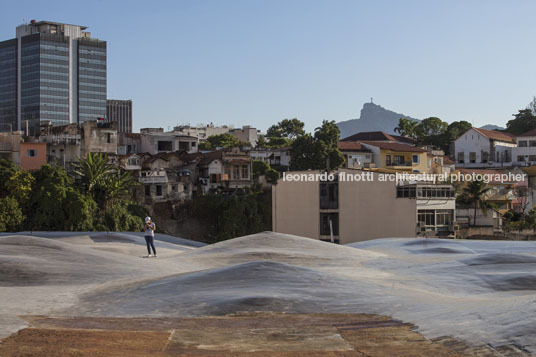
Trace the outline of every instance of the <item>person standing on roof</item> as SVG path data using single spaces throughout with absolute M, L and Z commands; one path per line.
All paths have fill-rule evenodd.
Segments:
M 157 256 L 154 244 L 154 234 L 156 227 L 155 223 L 153 222 L 152 221 L 150 217 L 146 217 L 145 220 L 145 238 L 147 246 L 148 254 L 147 258 L 148 257 L 152 257 L 151 252 L 151 247 L 155 257 Z

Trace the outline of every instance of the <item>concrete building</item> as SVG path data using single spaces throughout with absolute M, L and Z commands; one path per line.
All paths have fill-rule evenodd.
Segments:
M 190 153 L 198 151 L 198 140 L 196 137 L 174 132 L 164 132 L 163 128 L 146 128 L 141 129 L 140 138 L 141 152 L 153 155 L 158 153 L 180 151 L 184 151 Z
M 514 165 L 521 166 L 531 166 L 536 165 L 536 129 L 516 136 L 516 140 L 517 146 L 512 149 L 512 160 Z
M 137 133 L 118 133 L 118 145 L 117 149 L 119 155 L 136 154 L 141 153 L 141 134 Z
M 81 155 L 84 157 L 90 152 L 95 153 L 104 153 L 116 155 L 117 153 L 117 145 L 118 141 L 117 128 L 115 123 L 105 123 L 101 121 L 86 121 L 81 125 L 82 141 Z
M 228 132 L 232 135 L 235 136 L 238 140 L 242 142 L 249 143 L 251 147 L 255 147 L 258 139 L 258 135 L 259 131 L 256 129 L 247 125 L 249 126 L 244 126 L 240 129 L 232 129 Z
M 474 168 L 499 167 L 508 166 L 512 166 L 513 158 L 513 149 L 517 146 L 515 138 L 508 134 L 496 131 L 476 128 L 472 128 L 454 141 L 454 157 L 457 167 Z
M 32 21 L 28 24 L 19 25 L 16 30 L 16 38 L 0 42 L 0 96 L 0 131 L 27 130 L 27 135 L 38 135 L 41 121 L 50 121 L 54 126 L 72 123 L 80 123 L 106 116 L 106 57 L 106 42 L 91 37 L 91 33 L 84 31 L 88 27 L 47 21 Z
M 211 136 L 224 134 L 229 132 L 232 128 L 226 125 L 221 127 L 215 126 L 211 123 L 211 124 L 204 126 L 199 126 L 195 127 L 195 126 L 186 125 L 174 127 L 173 132 L 183 134 L 189 136 L 195 137 L 199 139 L 199 142 L 203 142 L 207 140 L 207 138 Z
M 211 189 L 222 189 L 226 190 L 241 189 L 250 186 L 252 182 L 251 163 L 251 159 L 248 153 L 241 151 L 238 147 L 226 150 L 220 150 L 204 154 L 198 164 L 199 170 L 199 179 L 206 193 Z
M 406 184 L 398 186 L 394 181 L 384 181 L 380 180 L 381 173 L 359 170 L 341 169 L 336 172 L 337 176 L 334 181 L 302 181 L 279 179 L 277 185 L 272 186 L 272 231 L 291 234 L 329 241 L 332 235 L 335 242 L 345 244 L 378 238 L 393 237 L 438 236 L 454 236 L 455 199 L 453 186 L 447 185 L 434 185 L 426 183 Z M 289 173 L 297 177 L 320 174 L 321 171 L 302 171 Z M 351 175 L 366 175 L 370 180 L 349 181 Z
M 133 118 L 132 109 L 132 100 L 122 100 L 108 99 L 106 102 L 106 116 L 105 121 L 117 123 L 118 133 L 132 133 Z
M 0 159 L 7 159 L 13 161 L 15 164 L 20 165 L 21 155 L 21 145 L 23 134 L 21 131 L 10 131 L 8 132 L 0 132 Z

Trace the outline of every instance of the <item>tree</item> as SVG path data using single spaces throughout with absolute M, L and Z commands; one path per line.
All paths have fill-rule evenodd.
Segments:
M 258 137 L 256 143 L 256 148 L 267 148 L 268 146 L 268 142 L 265 137 L 264 135 L 258 135 Z
M 270 127 L 267 131 L 267 137 L 274 138 L 286 138 L 292 140 L 296 139 L 296 138 L 305 134 L 304 127 L 305 123 L 295 118 L 291 119 L 285 119 Z
M 268 148 L 277 148 L 286 147 L 292 144 L 292 141 L 289 139 L 282 137 L 270 137 L 268 142 L 267 145 Z
M 269 164 L 263 161 L 259 160 L 254 160 L 252 163 L 253 178 L 257 178 L 261 176 L 265 176 L 267 182 L 273 184 L 277 183 L 277 181 L 280 177 L 279 172 L 271 168 Z
M 401 118 L 400 117 L 398 126 L 393 130 L 398 133 L 402 136 L 411 138 L 416 139 L 416 128 L 419 123 L 417 121 L 406 118 Z
M 5 197 L 0 199 L 0 232 L 15 232 L 19 230 L 22 226 L 24 220 L 24 216 L 20 207 L 16 199 L 12 197 Z
M 463 189 L 461 196 L 459 197 L 460 203 L 469 206 L 473 206 L 474 210 L 474 215 L 473 226 L 476 226 L 476 218 L 477 210 L 479 207 L 484 215 L 487 215 L 487 211 L 490 209 L 495 208 L 495 205 L 487 200 L 487 195 L 491 188 L 487 184 L 482 181 L 475 180 L 469 182 Z
M 324 120 L 321 127 L 316 128 L 314 135 L 306 134 L 299 137 L 294 141 L 290 151 L 291 159 L 291 170 L 306 170 L 311 169 L 316 170 L 327 169 L 332 170 L 341 166 L 344 161 L 344 157 L 338 148 L 339 137 L 340 133 L 338 126 L 332 121 Z
M 536 129 L 536 116 L 532 113 L 531 109 L 521 109 L 518 113 L 514 115 L 514 119 L 508 121 L 506 125 L 506 132 L 516 135 L 518 135 L 534 129 Z
M 93 153 L 89 153 L 86 158 L 80 160 L 75 165 L 75 169 L 74 173 L 78 175 L 78 179 L 84 192 L 90 195 L 96 201 L 100 208 L 107 210 L 113 202 L 119 200 L 121 196 L 127 194 L 130 188 L 138 184 L 133 179 L 129 172 L 122 172 L 117 168 L 108 163 L 108 158 L 106 154 Z
M 225 134 L 220 134 L 211 136 L 207 138 L 207 140 L 210 144 L 210 149 L 222 148 L 226 148 L 239 147 L 244 145 L 245 143 L 240 142 L 236 137 L 228 133 L 223 133 Z
M 0 197 L 4 197 L 8 195 L 8 191 L 6 187 L 6 184 L 13 175 L 19 170 L 13 161 L 4 159 L 0 159 Z

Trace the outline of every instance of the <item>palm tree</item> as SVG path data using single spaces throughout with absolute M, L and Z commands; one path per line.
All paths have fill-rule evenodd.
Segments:
M 494 204 L 486 200 L 488 194 L 491 189 L 487 184 L 482 181 L 475 180 L 470 182 L 464 187 L 462 192 L 459 198 L 461 202 L 469 206 L 474 206 L 474 213 L 473 226 L 476 226 L 476 218 L 477 208 L 481 208 L 480 209 L 484 215 L 487 215 L 487 211 L 490 209 L 495 208 Z
M 74 173 L 78 178 L 85 192 L 93 197 L 102 209 L 108 209 L 110 203 L 118 199 L 123 195 L 127 193 L 130 188 L 136 184 L 136 183 L 129 172 L 122 172 L 108 162 L 108 157 L 106 154 L 94 153 L 89 153 L 86 158 L 82 159 L 75 165 Z

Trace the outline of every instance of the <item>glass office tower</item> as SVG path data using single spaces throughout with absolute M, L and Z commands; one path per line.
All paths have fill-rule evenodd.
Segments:
M 39 125 L 45 120 L 55 126 L 92 120 L 106 117 L 106 42 L 92 38 L 90 33 L 84 31 L 87 27 L 44 21 L 39 22 L 32 20 L 33 22 L 16 27 L 16 39 L 0 42 L 0 131 L 15 130 L 27 131 L 31 135 L 39 134 Z

